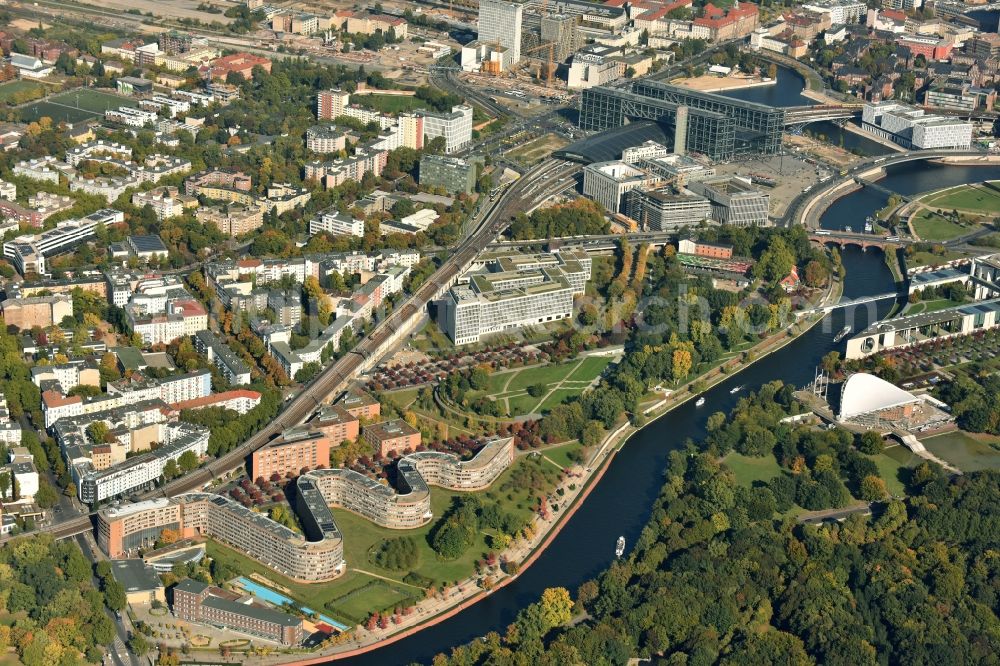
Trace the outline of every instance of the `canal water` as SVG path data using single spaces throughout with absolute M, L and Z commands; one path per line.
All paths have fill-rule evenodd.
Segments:
M 719 94 L 736 99 L 779 107 L 814 105 L 816 101 L 802 95 L 805 84 L 803 77 L 790 68 L 777 67 L 777 81 L 775 85 L 754 87 L 728 91 Z
M 898 165 L 889 169 L 886 177 L 878 181 L 879 185 L 901 194 L 911 195 L 961 184 L 1000 179 L 1000 166 L 949 166 L 924 162 L 914 162 Z M 869 211 L 880 209 L 887 204 L 888 195 L 869 189 L 862 189 L 833 203 L 821 220 L 821 226 L 826 229 L 841 230 L 848 225 L 855 231 L 861 231 Z

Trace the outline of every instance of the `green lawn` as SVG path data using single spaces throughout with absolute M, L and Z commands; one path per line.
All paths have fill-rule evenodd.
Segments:
M 396 113 L 412 111 L 419 109 L 427 109 L 427 103 L 413 96 L 382 95 L 374 94 L 372 95 L 354 95 L 352 101 L 358 103 L 362 107 L 374 109 L 384 113 Z
M 909 449 L 901 445 L 887 447 L 881 454 L 867 457 L 874 461 L 879 470 L 881 476 L 885 481 L 889 492 L 894 495 L 901 495 L 905 493 L 905 485 L 901 477 L 905 477 L 905 470 L 916 465 L 919 461 Z
M 136 107 L 138 102 L 132 98 L 122 97 L 112 93 L 86 89 L 80 89 L 63 93 L 20 109 L 20 117 L 23 122 L 31 122 L 43 117 L 49 117 L 55 122 L 75 123 L 103 115 L 106 110 L 121 106 Z
M 965 472 L 970 472 L 985 469 L 1000 469 L 1000 438 L 980 435 L 975 436 L 961 431 L 954 431 L 922 440 L 923 445 L 931 452 Z
M 930 196 L 923 202 L 936 207 L 950 209 L 961 209 L 993 214 L 1000 212 L 1000 191 L 994 191 L 989 184 L 969 184 L 947 190 L 941 193 Z M 993 185 L 1000 181 L 990 181 Z
M 585 357 L 564 363 L 529 367 L 513 371 L 492 374 L 484 393 L 477 395 L 487 395 L 497 400 L 507 399 L 511 415 L 521 415 L 550 409 L 568 398 L 578 395 L 589 386 L 594 379 L 600 376 L 612 359 L 607 357 Z M 553 393 L 535 397 L 527 395 L 527 389 L 536 384 L 542 384 Z
M 474 570 L 474 563 L 488 552 L 487 534 L 481 533 L 474 544 L 455 560 L 440 561 L 428 543 L 428 536 L 455 497 L 470 495 L 431 487 L 431 508 L 434 518 L 425 526 L 411 530 L 394 530 L 380 527 L 357 515 L 339 508 L 331 509 L 344 536 L 344 555 L 348 570 L 335 581 L 321 584 L 304 584 L 294 582 L 242 554 L 212 540 L 208 540 L 207 556 L 220 560 L 244 576 L 255 572 L 290 590 L 290 596 L 316 610 L 326 609 L 334 617 L 351 624 L 367 616 L 370 611 L 384 607 L 380 602 L 388 595 L 402 596 L 411 591 L 418 596 L 424 596 L 422 591 L 402 581 L 407 572 L 383 569 L 369 559 L 369 553 L 386 539 L 411 535 L 418 544 L 420 556 L 419 563 L 413 571 L 437 584 L 452 582 L 469 576 Z M 504 510 L 527 519 L 533 514 L 532 490 L 511 480 L 515 470 L 524 465 L 536 466 L 551 488 L 557 481 L 561 472 L 545 460 L 520 457 L 488 490 L 475 494 L 487 502 L 498 501 Z M 374 576 L 381 576 L 396 581 L 370 594 L 368 589 L 344 602 L 342 610 L 331 603 L 379 578 Z M 395 598 L 385 604 L 395 603 Z
M 545 449 L 541 451 L 545 456 L 557 464 L 563 467 L 570 467 L 577 464 L 568 457 L 570 453 L 581 450 L 582 446 L 577 440 L 569 443 Z
M 353 594 L 348 593 L 332 601 L 326 606 L 326 610 L 341 617 L 348 618 L 357 623 L 362 623 L 374 609 L 382 609 L 389 608 L 414 596 L 401 587 L 378 579 L 373 579 L 361 590 Z
M 939 311 L 944 309 L 961 305 L 962 304 L 948 299 L 938 299 L 930 301 L 922 301 L 917 303 L 909 304 L 902 314 L 905 314 L 906 316 Z
M 565 378 L 575 370 L 575 366 L 580 361 L 571 361 L 567 363 L 538 366 L 523 369 L 512 379 L 507 388 L 507 392 L 526 391 L 528 387 L 539 383 L 548 385 L 556 383 Z
M 548 395 L 536 411 L 542 412 L 547 411 L 580 394 L 580 390 L 576 388 L 562 388 L 554 391 Z
M 949 261 L 965 256 L 962 252 L 946 251 L 942 254 L 938 254 L 924 251 L 918 251 L 906 256 L 905 260 L 907 268 L 911 268 L 923 266 L 934 266 L 941 265 Z
M 972 229 L 956 224 L 935 213 L 925 210 L 915 217 L 912 222 L 913 229 L 921 239 L 927 241 L 946 241 L 969 233 Z
M 25 80 L 15 80 L 0 85 L 0 102 L 5 103 L 14 103 L 13 97 L 18 93 L 43 90 L 47 87 L 38 82 Z
M 722 461 L 733 473 L 737 483 L 746 487 L 752 487 L 755 481 L 767 481 L 783 472 L 776 459 L 771 454 L 761 457 L 746 456 L 733 451 L 723 457 Z
M 599 356 L 591 356 L 584 359 L 581 365 L 566 378 L 572 380 L 581 380 L 589 382 L 600 375 L 610 363 L 613 359 L 611 357 Z

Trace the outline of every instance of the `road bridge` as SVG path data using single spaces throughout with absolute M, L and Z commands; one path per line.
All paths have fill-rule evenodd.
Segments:
M 894 249 L 910 244 L 917 241 L 900 239 L 893 236 L 892 240 L 873 234 L 817 231 L 809 235 L 810 241 L 824 245 L 835 244 L 842 248 L 852 244 L 864 250 L 870 247 L 876 247 L 883 250 Z

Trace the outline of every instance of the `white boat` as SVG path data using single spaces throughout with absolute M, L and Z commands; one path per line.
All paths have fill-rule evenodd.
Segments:
M 733 394 L 737 393 L 743 390 L 744 386 L 740 385 L 741 386 L 737 386 L 732 389 L 731 389 L 730 393 Z
M 846 326 L 836 334 L 833 340 L 836 343 L 840 341 L 852 332 L 852 326 Z
M 698 407 L 703 406 L 707 400 L 703 397 L 699 397 L 695 404 L 697 408 Z
M 619 536 L 618 540 L 617 540 L 615 552 L 616 558 L 621 558 L 624 552 L 625 548 L 625 540 L 624 536 Z

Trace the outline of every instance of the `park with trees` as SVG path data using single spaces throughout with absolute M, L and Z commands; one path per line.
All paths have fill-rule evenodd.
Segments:
M 507 629 L 434 658 L 435 666 L 477 663 L 552 664 L 619 664 L 638 657 L 666 664 L 772 664 L 993 663 L 998 645 L 995 545 L 1000 504 L 1000 473 L 993 470 L 951 477 L 931 463 L 920 463 L 906 477 L 905 498 L 883 500 L 872 516 L 852 515 L 842 523 L 804 524 L 781 512 L 782 502 L 797 501 L 800 476 L 808 480 L 800 498 L 818 508 L 835 506 L 839 497 L 880 490 L 875 470 L 857 461 L 876 443 L 838 431 L 820 431 L 804 426 L 775 425 L 775 418 L 794 411 L 788 387 L 776 382 L 740 402 L 731 414 L 709 419 L 715 425 L 705 440 L 670 453 L 664 484 L 632 553 L 577 589 L 567 610 L 565 595 L 547 589 L 539 601 L 521 611 Z M 743 485 L 719 455 L 734 447 L 752 456 L 763 451 L 791 464 L 781 471 L 790 488 L 776 492 L 769 484 Z M 760 426 L 772 435 L 769 439 L 754 429 Z

